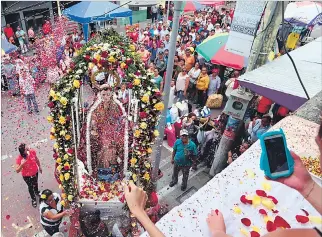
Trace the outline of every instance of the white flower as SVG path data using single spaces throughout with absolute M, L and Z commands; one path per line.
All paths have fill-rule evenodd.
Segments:
M 76 80 L 77 79 L 80 79 L 80 76 L 79 75 L 75 75 Z
M 83 72 L 84 71 L 80 69 L 76 71 L 76 74 L 82 74 Z
M 84 66 L 84 70 L 87 70 L 87 66 Z

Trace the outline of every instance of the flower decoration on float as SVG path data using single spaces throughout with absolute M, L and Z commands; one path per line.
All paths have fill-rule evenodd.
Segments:
M 151 80 L 151 75 L 148 75 L 140 58 L 135 52 L 135 46 L 131 45 L 127 37 L 120 35 L 112 29 L 99 36 L 94 38 L 78 50 L 78 54 L 73 60 L 73 66 L 58 82 L 54 84 L 49 93 L 48 107 L 50 108 L 50 113 L 47 118 L 48 122 L 53 123 L 50 132 L 51 139 L 56 139 L 54 146 L 54 158 L 57 165 L 56 169 L 58 178 L 63 194 L 63 205 L 67 205 L 75 200 L 76 196 L 106 201 L 116 196 L 122 196 L 116 185 L 107 185 L 99 182 L 94 183 L 86 177 L 83 178 L 88 181 L 82 190 L 77 190 L 76 179 L 74 175 L 75 151 L 75 143 L 73 135 L 73 130 L 72 111 L 73 99 L 80 89 L 85 76 L 88 76 L 95 67 L 99 67 L 103 70 L 116 70 L 121 71 L 123 75 L 122 82 L 127 84 L 129 89 L 131 89 L 133 97 L 138 99 L 137 112 L 136 116 L 130 116 L 135 118 L 133 130 L 133 143 L 130 149 L 128 160 L 130 164 L 128 168 L 129 177 L 135 182 L 140 183 L 144 190 L 150 192 L 152 187 L 151 178 L 151 171 L 152 167 L 149 158 L 152 151 L 154 140 L 159 134 L 156 129 L 158 120 L 160 113 L 164 108 L 160 92 Z

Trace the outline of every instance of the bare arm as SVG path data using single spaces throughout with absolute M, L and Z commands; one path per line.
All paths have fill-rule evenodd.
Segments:
M 322 215 L 322 204 L 321 200 L 322 194 L 322 187 L 321 187 L 312 180 L 312 183 L 308 185 L 307 184 L 307 189 L 302 192 L 301 193 L 304 198 Z
M 165 236 L 154 224 L 150 219 L 146 213 L 147 212 L 141 212 L 137 214 L 136 215 L 136 216 L 139 221 L 147 232 L 148 232 L 149 236 L 154 237 L 165 237 Z
M 19 166 L 17 163 L 16 168 L 16 172 L 19 173 L 20 173 L 23 168 L 25 163 L 25 159 L 21 159 L 23 160 L 21 162 Z
M 318 237 L 319 235 L 316 230 L 312 229 L 289 229 L 285 230 L 278 230 L 267 234 L 263 236 L 268 237 L 290 237 L 288 236 L 297 237 L 303 237 L 301 236 L 310 237 Z
M 50 211 L 46 211 L 48 212 L 43 213 L 43 216 L 48 219 L 53 220 L 58 220 L 62 218 L 69 213 L 66 211 L 64 211 L 55 215 L 56 214 L 54 214 Z

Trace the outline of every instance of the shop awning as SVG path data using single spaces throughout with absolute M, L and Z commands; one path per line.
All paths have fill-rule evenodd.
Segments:
M 240 84 L 258 94 L 266 97 L 281 105 L 286 107 L 293 111 L 298 108 L 307 101 L 307 98 L 290 60 L 287 55 L 284 55 L 279 58 L 256 69 L 243 75 L 239 78 Z M 314 41 L 295 50 L 290 53 L 294 61 L 302 81 L 311 99 L 314 96 L 322 90 L 322 37 L 319 37 Z

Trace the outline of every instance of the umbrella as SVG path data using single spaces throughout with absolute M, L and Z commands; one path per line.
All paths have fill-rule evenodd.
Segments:
M 187 1 L 182 4 L 181 9 L 184 12 L 192 12 L 200 10 L 203 8 L 203 5 L 196 1 Z
M 14 45 L 10 43 L 5 39 L 2 38 L 1 41 L 1 47 L 3 51 L 7 54 L 8 54 L 17 50 L 18 48 Z
M 288 4 L 285 11 L 285 21 L 289 22 L 289 23 L 301 26 L 310 25 L 322 24 L 322 5 L 321 3 L 306 1 L 304 2 L 293 2 Z
M 225 50 L 225 45 L 228 39 L 229 34 L 227 33 L 217 33 L 213 36 L 209 37 L 205 40 L 199 45 L 197 46 L 196 50 L 201 56 L 205 58 L 206 61 L 211 61 L 211 63 L 225 66 L 233 68 L 239 70 L 247 66 L 247 61 L 249 60 L 245 57 L 229 52 Z

